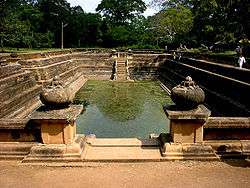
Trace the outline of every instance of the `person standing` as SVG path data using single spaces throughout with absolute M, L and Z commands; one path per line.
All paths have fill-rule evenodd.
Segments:
M 239 67 L 242 68 L 243 64 L 247 62 L 246 61 L 242 54 L 241 54 L 238 60 Z

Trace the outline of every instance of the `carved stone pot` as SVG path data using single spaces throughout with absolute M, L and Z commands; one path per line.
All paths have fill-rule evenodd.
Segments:
M 43 104 L 44 104 L 48 107 L 55 108 L 67 107 L 68 106 L 73 102 L 73 98 L 74 96 L 70 94 L 70 92 L 62 86 L 62 85 L 58 79 L 59 78 L 54 78 L 51 85 L 43 89 L 42 93 L 40 94 L 40 98 Z
M 176 105 L 177 106 L 180 108 L 187 109 L 191 109 L 196 107 L 200 104 L 204 103 L 205 98 L 205 94 L 203 90 L 197 85 L 196 85 L 194 81 L 192 81 L 192 78 L 188 76 L 185 81 L 184 81 L 179 85 L 178 85 L 172 89 L 171 94 L 171 98 Z

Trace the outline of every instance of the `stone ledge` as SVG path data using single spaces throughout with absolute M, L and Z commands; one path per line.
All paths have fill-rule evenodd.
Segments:
M 77 117 L 83 110 L 83 106 L 81 105 L 71 105 L 67 108 L 59 109 L 49 109 L 44 106 L 41 106 L 37 111 L 33 112 L 30 116 L 32 120 L 56 120 L 61 121 L 59 120 L 71 121 L 75 121 Z
M 206 123 L 205 122 L 204 128 L 208 129 L 211 128 L 215 129 L 214 128 L 218 129 L 223 128 L 250 128 L 250 118 L 248 117 L 210 117 Z
M 176 108 L 177 107 L 173 105 L 171 106 L 165 106 L 164 109 L 167 116 L 170 120 L 180 119 L 187 120 L 194 120 L 192 119 L 201 120 L 205 120 L 211 115 L 211 111 L 207 109 L 204 105 L 199 105 L 196 109 L 188 110 L 183 110 L 181 111 Z
M 29 154 L 30 150 L 32 147 L 37 145 L 39 143 L 31 142 L 0 142 L 0 159 L 3 160 L 17 160 L 22 159 L 27 155 Z
M 8 119 L 2 118 L 4 119 L 0 119 L 0 129 L 24 129 L 26 126 L 29 120 L 28 118 L 24 119 Z
M 212 147 L 216 154 L 222 158 L 249 158 L 250 154 L 250 140 L 212 140 L 208 141 L 205 141 L 205 144 L 209 145 Z
M 196 144 L 186 144 L 164 143 L 160 148 L 161 153 L 164 158 L 170 160 L 219 160 L 218 156 L 215 153 L 210 145 L 200 144 L 194 143 Z

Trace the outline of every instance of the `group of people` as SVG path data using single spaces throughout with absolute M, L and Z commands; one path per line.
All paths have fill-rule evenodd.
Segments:
M 245 65 L 246 61 L 242 53 L 242 49 L 239 45 L 236 49 L 237 55 L 239 56 L 238 63 L 240 68 L 244 67 L 243 66 L 244 63 Z

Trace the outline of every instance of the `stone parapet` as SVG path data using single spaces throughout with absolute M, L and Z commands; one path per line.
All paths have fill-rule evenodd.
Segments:
M 250 140 L 250 136 L 249 132 L 250 128 L 250 118 L 248 117 L 210 117 L 204 126 L 204 140 Z
M 250 93 L 250 84 L 245 82 L 230 78 L 217 73 L 198 68 L 194 66 L 179 62 L 175 61 L 166 61 L 166 63 L 160 67 L 160 74 L 169 82 L 180 82 L 185 76 L 192 75 L 193 80 L 197 80 L 197 82 L 204 90 L 206 94 L 206 98 L 205 103 L 208 104 L 213 116 L 225 116 L 232 117 L 239 116 L 248 117 L 250 113 L 249 106 L 248 93 Z M 220 102 L 214 102 L 218 100 Z
M 215 62 L 191 58 L 182 57 L 181 59 L 181 63 L 182 62 L 189 65 L 209 71 L 210 71 L 238 80 L 243 82 L 250 83 L 249 74 L 250 76 L 250 70 L 248 69 L 240 69 L 239 67 L 222 64 L 218 63 L 217 61 Z M 235 65 L 236 65 L 238 60 L 236 57 L 235 61 Z

